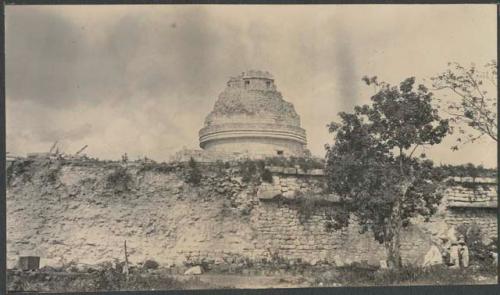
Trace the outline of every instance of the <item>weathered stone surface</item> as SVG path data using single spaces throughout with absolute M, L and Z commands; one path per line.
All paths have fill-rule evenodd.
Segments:
M 282 198 L 273 199 L 285 188 L 290 192 L 295 186 L 303 190 L 303 196 L 329 198 L 314 191 L 324 186 L 325 177 L 286 175 L 273 176 L 273 184 L 236 183 L 236 173 L 229 168 L 226 177 L 212 177 L 200 187 L 194 187 L 184 182 L 180 176 L 174 172 L 140 171 L 140 166 L 128 170 L 133 179 L 132 191 L 115 193 L 105 185 L 106 177 L 115 169 L 102 163 L 83 166 L 63 165 L 59 174 L 65 183 L 46 184 L 41 176 L 45 168 L 35 168 L 29 183 L 23 182 L 23 175 L 14 178 L 7 191 L 7 235 L 8 266 L 12 266 L 18 256 L 26 254 L 40 256 L 42 264 L 54 266 L 74 261 L 91 264 L 95 264 L 123 257 L 123 243 L 126 239 L 131 264 L 141 262 L 150 257 L 155 257 L 161 267 L 172 264 L 181 265 L 189 260 L 189 265 L 200 265 L 205 261 L 222 264 L 227 263 L 241 263 L 242 258 L 257 261 L 270 258 L 270 252 L 287 259 L 321 263 L 326 262 L 342 265 L 365 260 L 377 265 L 386 256 L 383 247 L 375 241 L 371 233 L 359 234 L 359 226 L 354 222 L 343 231 L 325 232 L 325 216 L 320 209 L 305 217 L 297 205 Z M 433 243 L 438 242 L 451 228 L 459 225 L 477 223 L 488 238 L 496 237 L 496 210 L 489 208 L 449 208 L 446 204 L 450 193 L 446 192 L 440 212 L 429 223 L 418 222 L 404 231 L 402 241 L 403 263 L 421 262 Z M 36 194 L 42 186 L 47 192 L 46 197 Z M 220 194 L 215 193 L 218 187 L 226 188 L 227 192 Z M 78 191 L 77 195 L 69 197 L 68 192 Z
M 184 275 L 199 275 L 203 273 L 203 271 L 201 267 L 202 266 L 194 266 L 190 268 L 184 272 Z
M 324 170 L 322 169 L 314 169 L 308 172 L 310 173 L 307 174 L 312 175 L 316 175 L 320 176 L 324 175 Z
M 275 166 L 270 166 L 266 167 L 270 172 L 275 173 L 283 173 L 284 168 L 283 167 Z
M 425 255 L 422 264 L 422 266 L 426 267 L 427 266 L 431 266 L 443 263 L 442 254 L 439 250 L 437 246 L 433 245 L 432 245 L 429 250 Z
M 263 185 L 261 186 L 260 186 L 257 192 L 257 198 L 261 199 L 262 200 L 269 200 L 281 195 L 282 191 L 273 186 L 269 185 Z
M 282 155 L 287 156 L 303 156 L 307 154 L 306 147 L 306 133 L 300 126 L 300 119 L 291 103 L 285 101 L 277 90 L 272 77 L 269 73 L 260 71 L 249 71 L 230 79 L 225 90 L 219 96 L 211 113 L 206 117 L 204 127 L 199 131 L 200 147 L 207 151 L 238 153 L 246 155 L 253 158 Z

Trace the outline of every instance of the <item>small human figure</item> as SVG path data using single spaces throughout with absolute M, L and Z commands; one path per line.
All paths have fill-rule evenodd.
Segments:
M 467 268 L 469 265 L 469 251 L 468 247 L 463 239 L 462 238 L 459 242 L 460 246 L 460 254 L 461 266 L 465 268 Z
M 450 257 L 449 253 L 451 244 L 450 243 L 447 237 L 441 237 L 441 241 L 440 250 L 442 254 L 442 258 L 443 262 L 447 265 L 449 265 L 450 261 Z
M 458 268 L 460 267 L 459 252 L 459 247 L 457 242 L 455 241 L 454 240 L 451 244 L 450 249 L 450 263 L 451 267 L 449 268 Z

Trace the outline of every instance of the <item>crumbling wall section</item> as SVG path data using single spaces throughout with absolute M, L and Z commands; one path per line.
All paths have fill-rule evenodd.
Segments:
M 182 165 L 146 165 L 129 163 L 62 161 L 29 161 L 12 163 L 7 191 L 7 234 L 8 266 L 13 267 L 19 255 L 40 255 L 42 265 L 57 265 L 73 261 L 88 264 L 124 259 L 123 244 L 127 240 L 129 259 L 134 264 L 152 258 L 164 265 L 198 264 L 203 261 L 210 263 L 245 263 L 249 261 L 270 261 L 278 259 L 310 262 L 327 261 L 339 265 L 363 261 L 377 265 L 385 256 L 383 247 L 373 239 L 371 233 L 362 233 L 354 220 L 349 227 L 341 231 L 329 232 L 325 229 L 326 218 L 321 209 L 310 212 L 305 216 L 294 200 L 324 194 L 325 182 L 321 170 L 302 171 L 298 168 L 268 167 L 272 172 L 272 183 L 245 182 L 232 165 L 212 174 L 200 164 L 204 179 L 198 187 L 184 181 Z M 405 230 L 402 243 L 403 262 L 417 264 L 432 243 L 430 236 L 418 224 Z M 474 222 L 488 229 L 488 234 L 496 236 L 496 211 L 466 208 L 447 210 L 443 219 L 453 225 Z

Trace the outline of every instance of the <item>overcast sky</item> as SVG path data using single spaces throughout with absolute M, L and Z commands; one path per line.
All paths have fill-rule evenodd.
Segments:
M 274 75 L 276 84 L 286 100 L 293 103 L 307 132 L 309 149 L 316 155 L 324 156 L 324 144 L 333 142 L 325 125 L 337 118 L 338 111 L 350 111 L 354 105 L 368 102 L 373 90 L 361 82 L 362 75 L 376 75 L 382 80 L 395 84 L 410 76 L 426 79 L 444 70 L 448 61 L 482 65 L 496 57 L 496 5 L 317 5 L 297 6 L 259 5 L 225 6 L 221 5 L 105 6 L 6 6 L 6 73 L 7 151 L 17 155 L 38 151 L 48 151 L 54 140 L 60 140 L 63 152 L 73 153 L 87 143 L 87 154 L 101 158 L 117 159 L 126 151 L 132 160 L 142 155 L 158 160 L 168 160 L 170 155 L 180 149 L 198 147 L 198 132 L 229 77 L 248 69 L 268 70 Z M 496 167 L 496 143 L 487 140 L 466 146 L 456 153 L 449 149 L 455 142 L 451 138 L 426 153 L 437 163 L 473 163 Z

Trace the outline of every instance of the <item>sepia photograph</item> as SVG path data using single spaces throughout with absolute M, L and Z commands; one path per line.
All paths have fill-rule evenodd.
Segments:
M 256 5 L 5 5 L 6 258 L 7 292 L 75 292 L 303 288 L 379 286 L 489 285 L 498 283 L 497 107 L 497 4 L 411 5 L 380 4 Z

